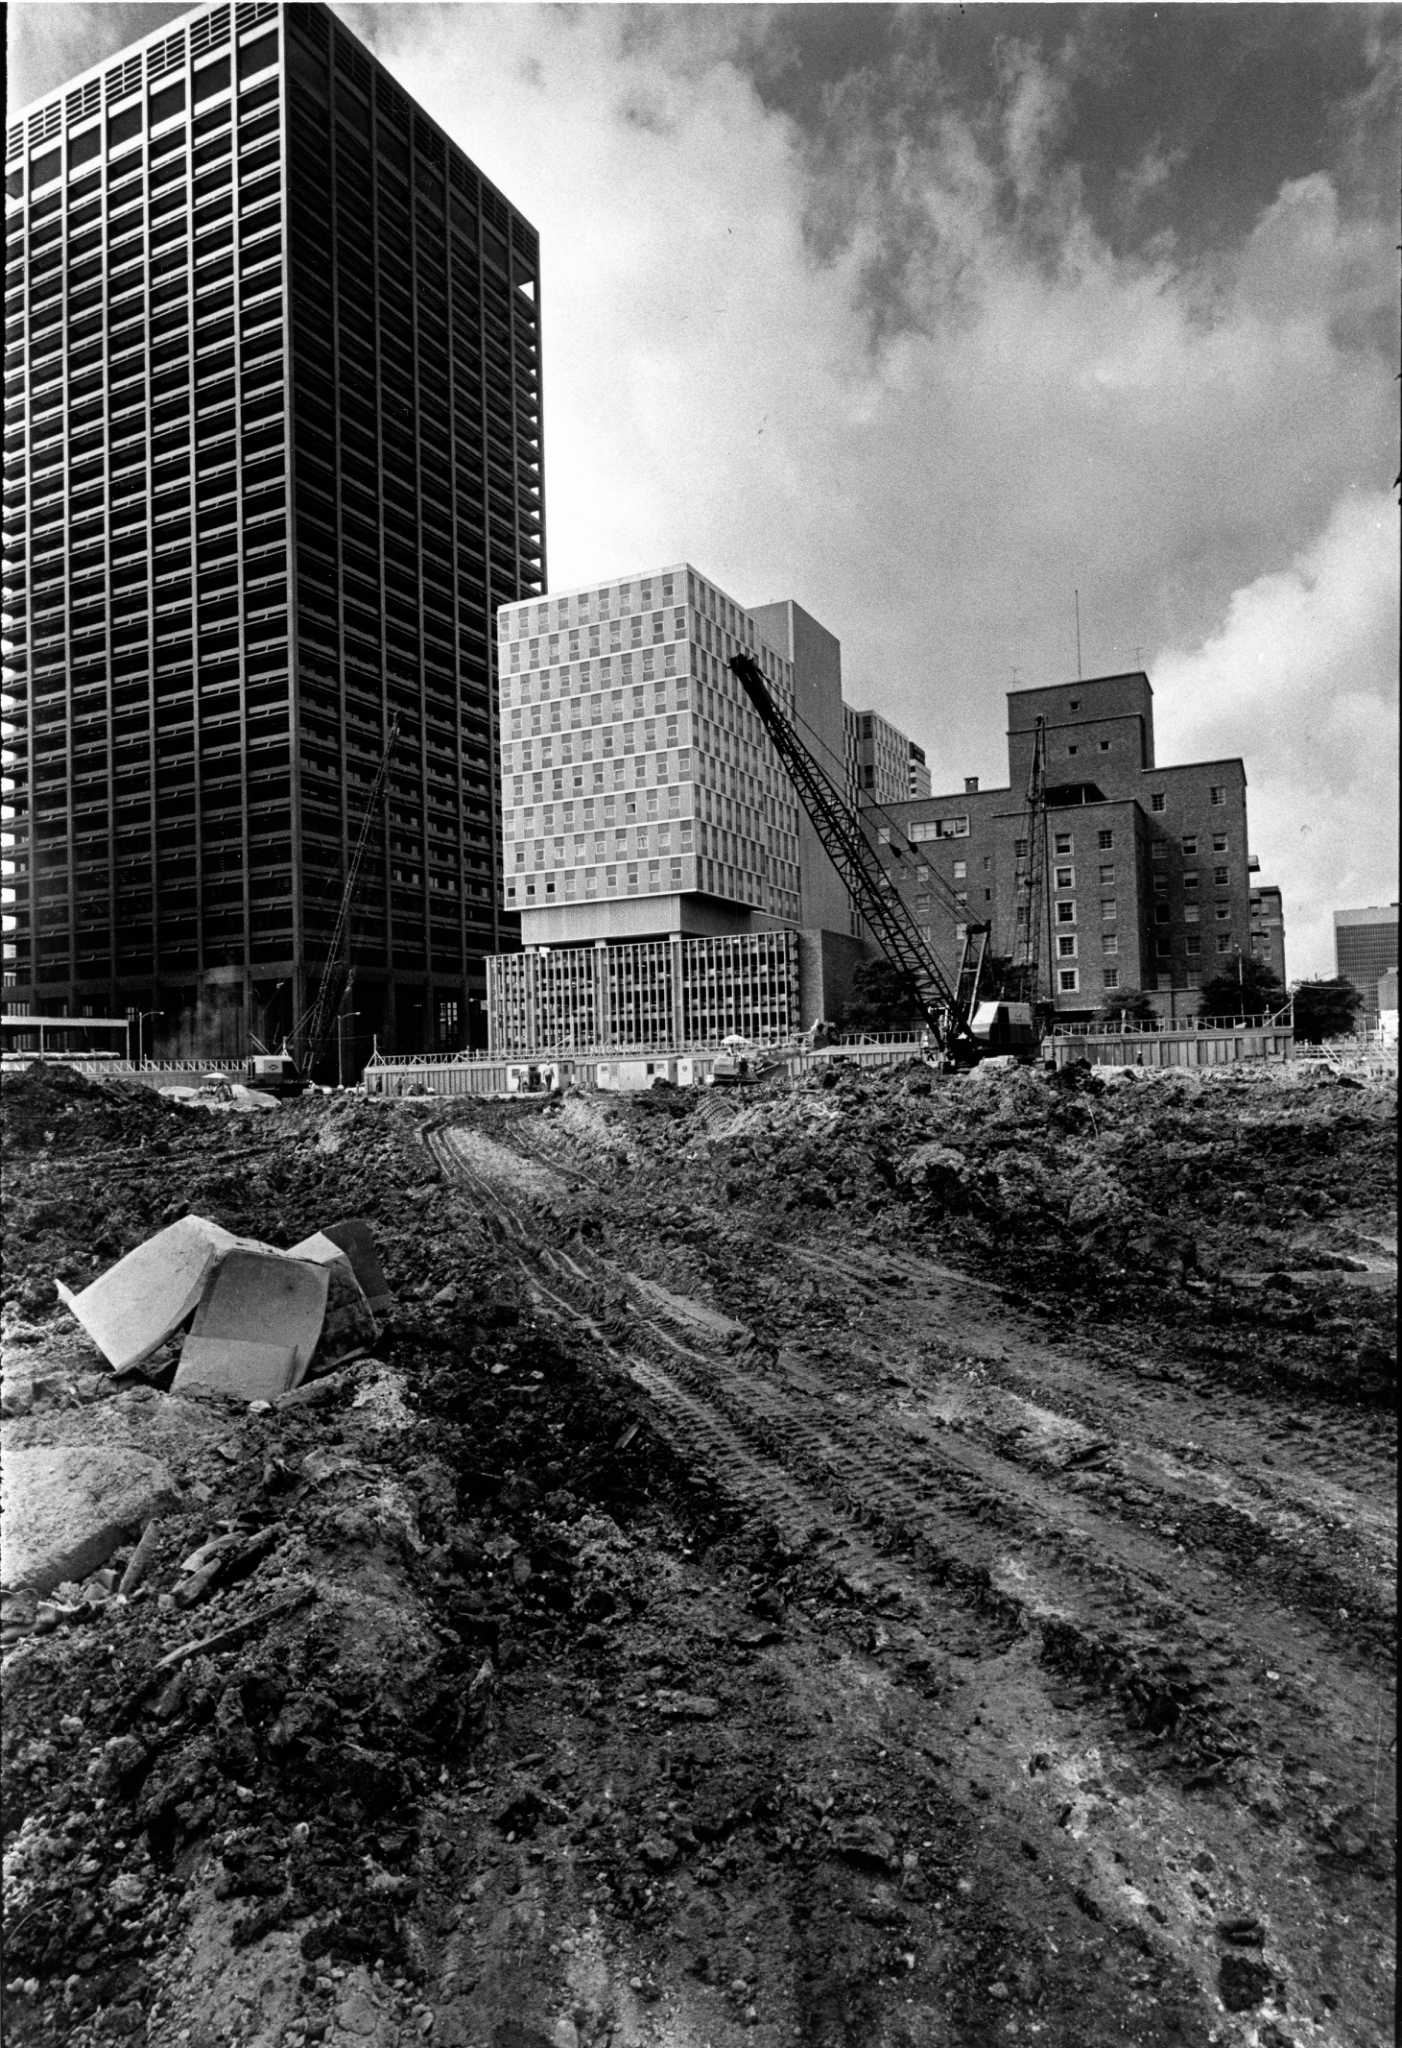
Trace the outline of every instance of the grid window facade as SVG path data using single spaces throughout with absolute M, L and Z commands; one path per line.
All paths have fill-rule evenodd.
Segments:
M 6 990 L 43 1008 L 220 1011 L 236 1035 L 290 1029 L 326 963 L 354 845 L 368 826 L 346 949 L 364 1033 L 421 1044 L 485 982 L 484 958 L 502 944 L 499 835 L 493 775 L 495 607 L 543 587 L 542 439 L 536 234 L 322 6 L 212 8 L 145 42 L 7 130 L 7 227 L 13 251 L 5 306 L 13 367 L 6 381 L 6 600 L 19 644 L 5 709 L 14 756 L 14 932 L 7 937 Z M 387 780 L 371 815 L 369 798 L 388 748 Z
M 792 665 L 760 639 L 743 610 L 693 569 L 682 565 L 581 591 L 503 608 L 498 622 L 501 683 L 500 771 L 503 794 L 506 905 L 517 911 L 693 893 L 796 921 L 800 915 L 797 795 L 727 663 L 733 652 L 746 651 L 759 662 L 780 704 L 793 705 Z

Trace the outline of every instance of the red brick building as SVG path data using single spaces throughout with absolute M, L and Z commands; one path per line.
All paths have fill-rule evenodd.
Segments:
M 887 806 L 891 824 L 879 827 L 891 874 L 944 964 L 953 971 L 965 922 L 989 922 L 992 952 L 1015 957 L 1030 920 L 1035 920 L 1040 991 L 1064 1017 L 1091 1016 L 1117 991 L 1143 990 L 1163 1015 L 1196 1013 L 1200 983 L 1252 950 L 1252 875 L 1259 865 L 1248 847 L 1245 770 L 1239 758 L 1160 767 L 1155 756 L 1151 686 L 1141 671 L 1009 693 L 1008 786 L 984 791 L 973 776 L 958 793 Z M 1031 842 L 1027 797 L 1039 726 L 1043 743 L 1045 796 L 1040 855 Z

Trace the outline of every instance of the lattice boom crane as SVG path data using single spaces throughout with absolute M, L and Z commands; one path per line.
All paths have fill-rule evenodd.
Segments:
M 860 915 L 872 930 L 887 959 L 905 979 L 940 1051 L 951 1054 L 961 1046 L 977 1049 L 967 1013 L 898 892 L 888 888 L 885 870 L 853 807 L 799 737 L 790 720 L 775 703 L 761 670 L 751 656 L 737 653 L 728 663 L 769 735 L 794 784 L 824 848 L 839 873 Z

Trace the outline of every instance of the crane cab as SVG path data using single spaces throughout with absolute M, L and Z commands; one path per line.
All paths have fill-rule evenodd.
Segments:
M 1036 1054 L 1039 1044 L 1039 1035 L 1031 1003 L 996 1000 L 979 1002 L 970 1020 L 970 1030 L 979 1047 L 981 1055 L 1010 1055 L 1027 1058 Z

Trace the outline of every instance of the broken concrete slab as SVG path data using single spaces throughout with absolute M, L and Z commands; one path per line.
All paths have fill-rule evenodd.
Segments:
M 318 1361 L 323 1367 L 346 1355 L 364 1351 L 375 1345 L 380 1328 L 355 1272 L 349 1255 L 325 1233 L 316 1233 L 290 1249 L 288 1257 L 304 1259 L 324 1268 L 329 1279 L 326 1316 L 318 1351 Z
M 118 1374 L 133 1369 L 168 1339 L 198 1304 L 212 1269 L 224 1255 L 245 1242 L 209 1220 L 192 1215 L 181 1219 L 142 1243 L 77 1295 L 59 1282 L 55 1284 L 62 1299 Z
M 301 1377 L 295 1346 L 192 1334 L 185 1339 L 171 1392 L 191 1396 L 226 1396 L 246 1402 L 276 1399 L 294 1386 Z
M 81 1580 L 104 1565 L 127 1534 L 178 1502 L 176 1487 L 169 1468 L 159 1460 L 132 1449 L 76 1446 L 9 1450 L 4 1461 L 4 1499 L 0 1514 L 0 1582 L 45 1594 L 67 1580 Z
M 255 1348 L 283 1347 L 295 1353 L 294 1378 L 276 1389 L 279 1394 L 302 1379 L 321 1335 L 325 1319 L 329 1287 L 328 1268 L 283 1253 L 237 1249 L 227 1252 L 207 1281 L 187 1341 L 220 1339 Z
M 356 1217 L 342 1220 L 327 1226 L 321 1234 L 342 1248 L 349 1258 L 354 1272 L 376 1317 L 383 1319 L 394 1309 L 394 1298 L 388 1287 L 371 1226 L 367 1219 Z

